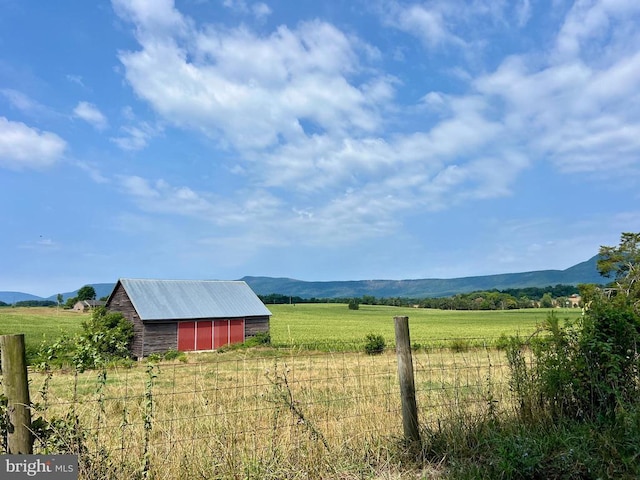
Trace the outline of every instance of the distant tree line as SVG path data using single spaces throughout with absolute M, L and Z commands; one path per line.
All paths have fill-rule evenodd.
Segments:
M 14 304 L 17 307 L 44 307 L 55 306 L 56 302 L 49 300 L 26 300 L 22 301 L 19 301 Z
M 578 286 L 558 284 L 554 286 L 542 287 L 530 287 L 518 289 L 513 288 L 501 290 L 477 291 L 445 297 L 424 298 L 390 297 L 385 298 L 366 295 L 359 297 L 320 298 L 305 298 L 280 294 L 258 295 L 261 300 L 266 304 L 327 303 L 344 303 L 352 305 L 416 306 L 422 308 L 427 308 L 451 310 L 499 310 L 544 307 L 549 308 L 556 306 L 565 306 L 567 297 L 579 293 Z

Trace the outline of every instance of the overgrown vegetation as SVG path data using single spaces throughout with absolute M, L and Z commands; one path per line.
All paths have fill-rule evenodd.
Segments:
M 437 431 L 427 431 L 428 443 L 425 450 L 429 459 L 446 459 L 453 478 L 516 478 L 521 479 L 556 478 L 639 478 L 640 468 L 637 451 L 640 444 L 640 357 L 638 351 L 640 336 L 640 313 L 638 307 L 640 299 L 640 234 L 624 233 L 618 247 L 601 247 L 598 267 L 603 276 L 614 277 L 614 283 L 605 289 L 592 285 L 580 287 L 586 305 L 583 314 L 578 320 L 561 322 L 555 312 L 551 312 L 535 334 L 526 339 L 515 337 L 504 343 L 510 368 L 510 386 L 515 398 L 515 418 L 481 418 L 475 421 L 457 422 L 455 418 Z
M 65 335 L 52 343 L 43 343 L 37 355 L 38 362 L 43 369 L 52 366 L 72 366 L 79 371 L 98 367 L 117 361 L 128 360 L 130 356 L 130 343 L 133 338 L 133 324 L 129 321 L 119 312 L 111 312 L 102 307 L 98 307 L 93 310 L 89 320 L 82 322 L 82 331 L 74 335 Z

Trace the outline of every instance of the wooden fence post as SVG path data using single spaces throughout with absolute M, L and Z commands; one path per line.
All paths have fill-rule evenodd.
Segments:
M 409 332 L 408 317 L 404 316 L 394 316 L 395 328 L 396 348 L 402 407 L 403 427 L 405 440 L 413 447 L 420 448 L 420 440 L 415 388 L 414 375 Z
M 6 335 L 0 336 L 0 343 L 2 374 L 2 381 L 8 404 L 8 414 L 9 424 L 7 436 L 8 454 L 33 454 L 33 439 L 31 431 L 31 421 L 30 402 L 24 338 L 23 334 L 17 335 Z

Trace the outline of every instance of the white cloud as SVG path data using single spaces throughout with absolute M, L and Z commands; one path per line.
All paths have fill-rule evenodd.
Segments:
M 559 33 L 557 45 L 563 45 L 562 36 L 576 40 L 581 57 L 537 51 L 512 55 L 475 78 L 458 64 L 447 67 L 467 84 L 466 92 L 425 92 L 417 105 L 402 105 L 395 97 L 401 81 L 379 70 L 377 49 L 321 20 L 299 24 L 294 28 L 283 26 L 264 36 L 244 27 L 228 29 L 210 25 L 198 26 L 165 1 L 159 20 L 148 20 L 150 15 L 130 5 L 126 18 L 135 22 L 139 51 L 120 52 L 127 80 L 137 95 L 147 101 L 165 123 L 203 133 L 216 140 L 220 149 L 232 150 L 238 163 L 227 168 L 246 177 L 259 196 L 244 192 L 233 199 L 141 179 L 124 182 L 140 207 L 145 210 L 202 219 L 210 223 L 258 228 L 267 244 L 280 234 L 304 243 L 348 241 L 392 232 L 404 215 L 445 209 L 463 203 L 512 195 L 516 179 L 536 162 L 549 161 L 561 172 L 596 172 L 622 176 L 637 169 L 640 144 L 640 99 L 635 80 L 640 77 L 640 54 L 629 47 L 566 27 Z M 421 38 L 427 50 L 466 46 L 475 33 L 461 28 L 478 20 L 502 26 L 515 18 L 516 27 L 523 27 L 533 14 L 529 0 L 517 3 L 478 1 L 465 10 L 465 2 L 437 2 L 405 5 L 387 1 L 387 24 Z M 125 149 L 144 148 L 150 135 L 130 127 L 115 142 Z M 416 115 L 413 129 L 391 130 L 403 115 Z M 600 45 L 599 55 L 592 55 L 582 44 L 597 41 Z M 265 201 L 263 210 L 249 204 L 251 199 Z M 229 1 L 229 9 L 247 4 Z M 568 14 L 565 25 L 570 25 L 575 9 Z M 341 234 L 341 224 L 355 227 Z M 278 233 L 267 223 L 277 223 Z
M 115 10 L 121 17 L 128 19 L 136 24 L 145 26 L 145 30 L 152 31 L 158 34 L 168 34 L 170 35 L 184 31 L 188 28 L 186 21 L 180 13 L 175 9 L 173 0 L 111 0 Z M 138 34 L 144 35 L 144 31 L 139 31 Z
M 103 130 L 108 127 L 108 123 L 107 119 L 101 111 L 94 105 L 84 101 L 80 101 L 73 111 L 73 112 L 76 117 L 85 121 L 98 130 Z
M 66 74 L 66 79 L 70 82 L 74 83 L 86 89 L 87 88 L 85 84 L 84 83 L 82 76 L 78 75 Z
M 379 106 L 371 102 L 390 97 L 392 80 L 384 76 L 379 78 L 369 75 L 366 82 L 356 83 L 350 80 L 357 73 L 363 73 L 358 61 L 357 50 L 363 48 L 362 42 L 353 40 L 329 24 L 317 21 L 300 24 L 295 30 L 282 26 L 268 36 L 259 36 L 242 27 L 230 30 L 223 30 L 208 26 L 199 30 L 177 31 L 170 38 L 153 23 L 139 20 L 144 16 L 136 14 L 138 38 L 142 49 L 136 52 L 122 52 L 119 57 L 126 69 L 127 80 L 139 96 L 147 101 L 168 123 L 201 131 L 239 150 L 261 149 L 275 145 L 282 139 L 289 141 L 305 135 L 305 126 L 323 131 L 356 133 L 376 130 L 380 124 Z M 193 23 L 183 18 L 181 26 Z
M 405 31 L 414 35 L 419 38 L 430 48 L 442 47 L 451 44 L 461 47 L 465 47 L 465 42 L 458 36 L 451 31 L 447 25 L 443 12 L 434 7 L 428 8 L 423 5 L 414 4 L 404 8 L 400 8 L 396 7 L 391 10 L 392 15 L 389 20 L 401 30 Z
M 224 0 L 222 5 L 239 14 L 250 14 L 258 19 L 262 19 L 268 16 L 272 13 L 271 8 L 266 4 L 262 2 L 248 3 L 243 0 Z
M 87 162 L 78 161 L 74 164 L 86 173 L 95 183 L 104 184 L 111 182 L 107 177 L 102 174 L 99 168 L 92 164 Z
M 613 47 L 621 40 L 623 48 L 634 49 L 634 41 L 638 41 L 637 21 L 633 15 L 640 12 L 640 3 L 634 0 L 591 0 L 575 2 L 565 19 L 556 40 L 556 58 L 560 61 L 590 54 L 595 41 L 600 46 L 605 38 Z M 615 33 L 623 31 L 624 37 L 620 39 Z M 602 55 L 602 51 L 594 53 Z
M 480 93 L 502 105 L 500 113 L 512 137 L 528 147 L 535 156 L 549 159 L 561 170 L 567 172 L 607 171 L 611 174 L 624 175 L 638 168 L 637 157 L 640 152 L 640 96 L 634 79 L 640 78 L 640 54 L 634 53 L 620 58 L 608 65 L 600 65 L 599 59 L 594 59 L 589 63 L 574 60 L 535 67 L 523 56 L 509 58 L 494 72 L 476 80 L 475 85 Z
M 515 7 L 516 11 L 516 17 L 518 22 L 518 26 L 522 27 L 527 24 L 531 16 L 531 7 L 530 0 L 523 0 Z
M 266 4 L 262 2 L 257 2 L 259 3 L 254 3 L 251 8 L 252 12 L 253 13 L 255 17 L 260 19 L 269 16 L 272 12 L 269 6 Z
M 0 117 L 0 167 L 18 170 L 26 168 L 40 169 L 52 166 L 63 156 L 66 146 L 66 142 L 56 134 L 47 131 L 42 132 L 28 126 L 23 123 L 11 121 L 4 117 Z
M 130 151 L 137 151 L 146 148 L 150 140 L 160 132 L 160 128 L 155 128 L 145 122 L 141 122 L 135 125 L 124 126 L 120 128 L 122 135 L 110 139 L 123 150 Z
M 45 107 L 28 96 L 21 92 L 13 89 L 0 89 L 0 93 L 8 100 L 13 107 L 26 113 L 37 113 L 45 110 Z
M 487 32 L 514 28 L 522 28 L 527 24 L 531 16 L 531 7 L 530 0 L 522 0 L 518 2 L 509 2 L 490 0 L 432 0 L 428 2 L 406 2 L 395 0 L 384 0 L 378 3 L 377 13 L 382 23 L 418 38 L 429 51 L 455 50 L 466 56 L 469 62 L 475 63 L 486 45 Z

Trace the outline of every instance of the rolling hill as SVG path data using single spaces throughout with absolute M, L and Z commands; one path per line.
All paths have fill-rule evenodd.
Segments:
M 564 270 L 548 270 L 446 279 L 380 280 L 336 281 L 313 282 L 282 278 L 246 276 L 242 278 L 256 293 L 262 295 L 279 294 L 311 298 L 359 297 L 369 295 L 379 298 L 398 297 L 420 298 L 431 297 L 444 297 L 462 293 L 482 290 L 553 286 L 558 284 L 575 285 L 582 283 L 606 283 L 606 279 L 600 276 L 596 267 L 597 255 L 592 258 Z M 56 294 L 46 298 L 20 292 L 0 292 L 0 300 L 9 304 L 24 300 L 56 300 Z M 116 283 L 99 283 L 92 285 L 96 291 L 97 298 L 108 296 Z M 64 300 L 77 295 L 77 291 L 63 293 Z
M 597 255 L 590 259 L 564 270 L 551 270 L 445 279 L 383 280 L 308 282 L 286 278 L 256 277 L 246 277 L 242 278 L 256 293 L 265 295 L 275 293 L 310 298 L 360 297 L 364 295 L 371 295 L 379 298 L 398 297 L 418 298 L 451 296 L 456 294 L 482 290 L 553 286 L 558 284 L 573 285 L 584 283 L 606 283 L 606 279 L 600 276 L 596 267 Z

